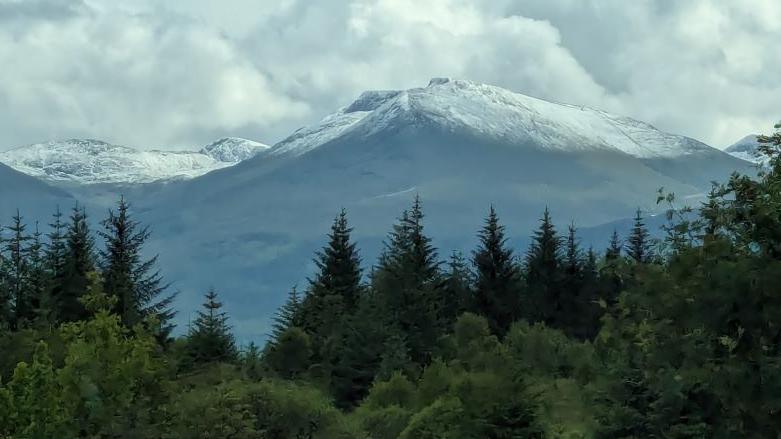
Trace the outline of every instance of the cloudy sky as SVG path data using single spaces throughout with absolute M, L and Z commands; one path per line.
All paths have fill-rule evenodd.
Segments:
M 182 0 L 0 0 L 0 149 L 57 138 L 89 137 L 137 147 L 195 148 L 223 135 L 236 135 L 271 143 L 345 105 L 365 89 L 407 88 L 425 85 L 432 76 L 449 76 L 485 82 L 546 99 L 592 106 L 644 120 L 662 129 L 694 137 L 720 148 L 752 132 L 768 132 L 781 114 L 781 0 L 353 0 Z

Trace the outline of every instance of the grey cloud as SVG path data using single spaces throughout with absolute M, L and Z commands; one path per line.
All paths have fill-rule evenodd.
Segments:
M 0 72 L 0 148 L 58 137 L 91 136 L 142 147 L 200 145 L 222 135 L 241 135 L 270 143 L 348 103 L 364 89 L 404 88 L 423 85 L 433 76 L 454 76 L 488 82 L 542 98 L 593 106 L 643 119 L 664 129 L 723 146 L 748 132 L 767 131 L 778 117 L 777 100 L 780 95 L 781 59 L 772 53 L 781 37 L 781 4 L 775 0 L 745 0 L 739 3 L 726 0 L 598 0 L 587 2 L 568 0 L 481 1 L 455 0 L 360 0 L 255 2 L 248 0 L 166 2 L 139 0 L 119 3 L 112 0 L 13 2 L 0 0 L 0 16 L 15 17 L 13 26 L 0 27 L 0 64 L 13 66 Z M 61 19 L 55 28 L 49 21 Z

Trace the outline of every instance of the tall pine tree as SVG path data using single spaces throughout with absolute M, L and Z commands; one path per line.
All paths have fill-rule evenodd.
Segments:
M 475 273 L 475 294 L 476 310 L 488 320 L 492 332 L 501 336 L 507 332 L 511 324 L 521 316 L 521 304 L 522 284 L 521 273 L 515 262 L 512 250 L 506 245 L 507 241 L 504 232 L 504 226 L 500 225 L 495 209 L 491 207 L 483 228 L 479 233 L 480 247 L 473 252 L 472 261 Z
M 272 332 L 270 338 L 270 343 L 273 344 L 279 339 L 285 331 L 293 327 L 301 327 L 303 322 L 301 312 L 302 303 L 296 288 L 298 287 L 294 286 L 289 293 L 286 302 L 279 309 L 274 317 L 272 327 Z
M 11 223 L 7 228 L 10 236 L 4 240 L 4 246 L 7 256 L 5 260 L 6 264 L 5 274 L 6 278 L 6 287 L 13 306 L 13 313 L 11 321 L 11 329 L 18 329 L 27 321 L 31 320 L 33 316 L 33 306 L 29 282 L 30 268 L 28 264 L 28 241 L 32 238 L 26 234 L 26 227 L 18 210 Z
M 463 255 L 459 252 L 453 252 L 447 266 L 447 270 L 444 281 L 442 302 L 443 306 L 439 309 L 440 313 L 439 317 L 445 324 L 445 328 L 446 332 L 450 332 L 458 317 L 463 313 L 469 311 L 473 311 L 475 306 L 475 299 L 472 287 L 472 274 Z
M 416 197 L 411 210 L 404 212 L 391 233 L 380 265 L 374 274 L 374 286 L 383 304 L 385 317 L 389 320 L 387 325 L 395 327 L 400 337 L 406 340 L 410 358 L 418 364 L 426 364 L 429 360 L 435 343 L 445 325 L 437 318 L 442 307 L 442 288 L 443 284 L 436 250 L 431 243 L 431 239 L 425 235 L 423 228 L 423 214 L 420 198 Z
M 108 218 L 103 221 L 104 230 L 99 233 L 105 241 L 105 249 L 100 252 L 104 283 L 104 291 L 117 299 L 114 311 L 128 328 L 142 322 L 145 318 L 155 315 L 163 336 L 167 336 L 172 328 L 171 321 L 175 313 L 170 307 L 175 295 L 164 295 L 168 286 L 163 283 L 161 275 L 156 269 L 157 255 L 144 261 L 141 254 L 143 246 L 150 235 L 149 227 L 142 227 L 130 216 L 128 203 L 121 197 L 116 212 L 110 209 Z
M 350 235 L 352 230 L 349 226 L 346 211 L 342 210 L 340 214 L 335 218 L 328 236 L 330 242 L 316 255 L 315 262 L 319 272 L 310 281 L 309 290 L 301 306 L 301 316 L 303 327 L 313 338 L 314 346 L 319 346 L 337 330 L 343 317 L 354 313 L 362 292 L 360 260 L 355 243 L 351 242 Z
M 87 317 L 88 313 L 84 306 L 79 299 L 85 294 L 89 285 L 88 274 L 95 271 L 94 239 L 91 234 L 87 220 L 86 212 L 81 208 L 75 206 L 72 211 L 65 235 L 65 252 L 62 270 L 55 278 L 52 293 L 56 316 L 59 321 L 72 321 L 81 320 Z
M 187 353 L 194 364 L 203 364 L 215 362 L 234 362 L 239 357 L 234 337 L 228 324 L 228 317 L 226 313 L 221 311 L 222 303 L 218 301 L 217 293 L 213 289 L 206 293 L 203 305 L 203 310 L 199 311 L 196 319 L 188 334 L 187 341 Z
M 634 220 L 634 225 L 627 242 L 626 247 L 627 256 L 636 263 L 650 263 L 653 257 L 651 250 L 650 239 L 648 230 L 646 227 L 643 219 L 641 210 L 637 208 Z
M 561 291 L 562 283 L 561 254 L 561 241 L 552 222 L 548 208 L 546 208 L 539 228 L 535 233 L 532 239 L 532 243 L 526 256 L 526 275 L 529 304 L 524 312 L 525 316 L 532 321 L 541 321 L 553 327 L 558 327 L 562 309 Z

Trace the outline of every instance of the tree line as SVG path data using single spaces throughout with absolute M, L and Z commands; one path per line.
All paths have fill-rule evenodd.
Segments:
M 57 214 L 46 244 L 37 231 L 27 235 L 18 214 L 9 228 L 3 249 L 3 323 L 0 398 L 0 437 L 127 437 L 248 437 L 496 438 L 573 437 L 627 438 L 776 437 L 781 428 L 781 293 L 781 124 L 774 135 L 760 137 L 770 165 L 752 176 L 736 174 L 714 188 L 699 208 L 678 207 L 674 195 L 661 191 L 657 201 L 668 206 L 664 238 L 653 242 L 639 210 L 629 237 L 613 234 L 607 249 L 582 248 L 573 224 L 561 234 L 546 209 L 524 253 L 510 247 L 496 208 L 490 207 L 478 234 L 479 244 L 469 255 L 455 253 L 443 261 L 424 227 L 424 209 L 419 197 L 399 216 L 376 263 L 364 267 L 344 209 L 334 220 L 325 245 L 314 257 L 317 269 L 302 291 L 293 288 L 277 314 L 267 345 L 238 347 L 216 291 L 207 292 L 202 309 L 186 336 L 170 337 L 171 297 L 152 260 L 144 261 L 139 254 L 149 231 L 132 220 L 124 200 L 103 224 L 104 249 L 96 253 L 82 210 L 75 209 L 65 227 Z

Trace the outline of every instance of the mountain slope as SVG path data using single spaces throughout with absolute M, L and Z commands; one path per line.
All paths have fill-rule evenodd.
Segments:
M 268 147 L 260 143 L 238 138 L 223 138 L 205 147 L 198 152 L 141 151 L 96 140 L 86 139 L 75 139 L 24 146 L 0 153 L 0 161 L 24 173 L 54 183 L 72 183 L 81 185 L 104 184 L 138 184 L 164 180 L 192 178 L 214 170 L 234 165 L 240 161 L 255 156 Z
M 764 163 L 768 160 L 760 154 L 759 147 L 758 136 L 754 134 L 745 137 L 725 149 L 726 152 L 740 159 L 755 163 Z
M 11 218 L 18 210 L 25 218 L 32 229 L 35 222 L 39 222 L 42 226 L 49 221 L 51 213 L 59 206 L 64 211 L 73 206 L 76 201 L 69 193 L 51 186 L 33 177 L 24 174 L 0 163 L 0 224 L 8 224 Z
M 143 201 L 144 219 L 155 226 L 162 260 L 176 279 L 182 279 L 182 300 L 195 307 L 199 286 L 213 285 L 230 296 L 239 332 L 266 327 L 268 317 L 290 287 L 311 272 L 310 256 L 323 239 L 332 218 L 342 207 L 347 208 L 367 265 L 372 264 L 393 221 L 417 193 L 421 195 L 427 215 L 426 225 L 445 255 L 454 249 L 469 251 L 489 205 L 494 203 L 516 243 L 531 232 L 546 205 L 561 224 L 576 219 L 580 226 L 589 227 L 630 216 L 637 207 L 655 211 L 655 193 L 660 186 L 695 204 L 709 188 L 710 181 L 725 179 L 733 170 L 752 172 L 750 164 L 692 139 L 661 132 L 648 124 L 583 107 L 548 102 L 487 85 L 457 80 L 433 80 L 427 87 L 398 91 L 368 92 L 314 126 L 297 131 L 261 156 L 189 181 L 165 186 L 153 199 Z

